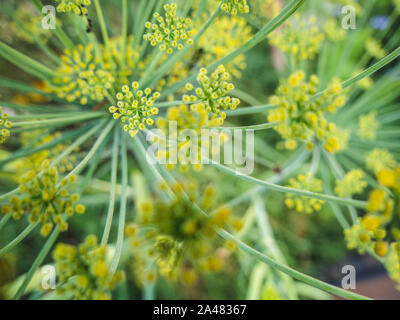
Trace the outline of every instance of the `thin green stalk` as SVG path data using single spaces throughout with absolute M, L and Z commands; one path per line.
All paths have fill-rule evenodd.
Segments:
M 122 53 L 121 68 L 121 72 L 123 72 L 123 74 L 125 70 L 126 56 L 126 50 L 128 22 L 128 15 L 127 0 L 122 0 Z
M 13 123 L 13 127 L 22 127 L 26 126 L 31 128 L 35 128 L 36 125 L 41 126 L 48 125 L 61 124 L 65 124 L 76 123 L 87 120 L 99 118 L 107 116 L 107 114 L 103 112 L 90 113 L 86 112 L 87 113 L 80 114 L 76 116 L 66 117 L 64 118 L 60 117 L 54 118 L 56 119 L 30 121 L 22 122 L 15 122 Z
M 232 95 L 247 103 L 251 105 L 260 105 L 261 103 L 261 102 L 249 94 L 237 88 L 236 88 L 232 91 Z
M 343 179 L 345 174 L 343 169 L 336 160 L 333 155 L 330 154 L 326 152 L 324 152 L 324 156 L 325 156 L 329 163 L 331 168 L 336 176 L 337 179 Z M 351 217 L 352 223 L 355 224 L 358 222 L 358 218 L 356 210 L 353 207 L 349 206 L 348 207 Z
M 121 197 L 119 217 L 118 232 L 116 246 L 115 254 L 110 267 L 111 273 L 115 273 L 118 267 L 122 251 L 123 243 L 124 239 L 125 223 L 126 217 L 127 195 L 128 175 L 127 152 L 126 139 L 126 135 L 123 135 L 121 141 L 121 157 L 122 161 L 121 165 L 122 185 L 122 193 Z
M 105 149 L 109 140 L 109 139 L 108 135 L 106 137 L 99 148 L 98 151 L 92 161 L 87 172 L 84 177 L 79 186 L 78 190 L 78 194 L 81 194 L 85 189 L 88 185 L 92 179 L 95 172 L 102 158 Z
M 245 126 L 231 127 L 214 127 L 210 129 L 214 129 L 223 130 L 225 129 L 230 130 L 253 130 L 257 131 L 258 130 L 262 130 L 269 129 L 274 127 L 279 124 L 275 122 L 271 123 L 266 123 L 254 125 Z
M 114 126 L 116 122 L 112 120 L 110 120 L 108 124 L 101 133 L 100 135 L 97 139 L 93 146 L 84 158 L 67 176 L 68 177 L 72 175 L 78 175 L 92 158 L 102 144 L 105 139 L 106 139 L 109 133 Z
M 98 131 L 102 128 L 103 128 L 106 122 L 107 121 L 102 121 L 102 122 L 93 127 L 84 134 L 81 136 L 76 140 L 69 146 L 59 155 L 53 161 L 50 166 L 55 166 L 59 164 L 62 160 L 75 150 L 78 147 L 87 140 Z
M 385 66 L 394 60 L 399 56 L 400 56 L 400 47 L 399 47 L 393 51 L 389 54 L 367 69 L 353 77 L 341 83 L 343 89 L 347 88 L 358 82 L 363 79 L 371 75 Z M 318 93 L 313 96 L 313 99 L 316 99 L 322 96 L 327 90 L 328 89 L 325 90 Z
M 12 215 L 8 214 L 4 216 L 3 217 L 0 221 L 0 230 L 2 229 L 9 220 L 12 217 L 10 216 Z
M 295 279 L 327 292 L 347 299 L 358 300 L 370 300 L 370 298 L 351 292 L 329 284 L 300 272 L 285 265 L 279 263 L 275 261 L 269 257 L 259 252 L 238 239 L 228 232 L 222 229 L 217 232 L 223 239 L 234 241 L 238 246 L 241 249 L 248 254 L 256 259 L 265 263 L 271 267 L 288 275 Z
M 39 62 L 31 58 L 12 48 L 6 44 L 0 41 L 0 55 L 18 67 L 24 70 L 29 71 L 33 70 L 35 72 L 35 76 L 40 75 L 51 78 L 55 77 L 57 74 L 53 71 Z
M 252 114 L 264 112 L 275 108 L 277 106 L 269 104 L 264 104 L 266 105 L 260 105 L 252 106 L 248 107 L 238 108 L 234 110 L 230 110 L 226 111 L 226 115 L 229 116 L 238 116 Z
M 268 213 L 263 202 L 261 197 L 258 194 L 254 199 L 254 209 L 256 216 L 257 224 L 260 231 L 260 235 L 263 240 L 266 253 L 270 253 L 271 256 L 278 262 L 284 264 L 288 264 L 285 258 L 275 240 L 274 236 L 269 220 Z M 297 300 L 298 298 L 294 282 L 292 278 L 285 274 L 281 274 L 285 287 L 287 291 L 288 298 L 292 300 Z
M 145 82 L 143 81 L 149 77 L 149 76 L 154 70 L 161 59 L 163 57 L 164 53 L 163 51 L 159 51 L 156 56 L 152 59 L 151 58 L 151 62 L 146 68 L 146 70 L 139 82 L 140 83 Z
M 38 222 L 34 223 L 29 223 L 29 225 L 10 242 L 7 245 L 0 249 L 0 257 L 11 250 L 27 237 L 35 228 L 38 224 Z
M 110 48 L 109 45 L 109 38 L 106 25 L 101 7 L 99 0 L 94 0 L 94 4 L 96 9 L 97 14 L 99 23 L 105 46 L 108 50 Z
M 240 179 L 251 182 L 275 191 L 282 192 L 295 195 L 304 196 L 312 198 L 340 204 L 345 205 L 351 205 L 355 207 L 364 208 L 366 207 L 366 202 L 352 199 L 346 199 L 324 194 L 312 192 L 310 191 L 297 189 L 278 185 L 265 181 L 263 181 L 253 177 L 240 174 L 233 170 L 210 159 L 209 160 L 213 166 L 222 171 L 231 175 L 233 175 Z
M 336 219 L 343 229 L 347 229 L 350 226 L 338 205 L 332 202 L 329 203 L 329 204 Z M 321 172 L 324 190 L 327 194 L 333 194 L 332 190 L 328 176 L 328 171 L 327 171 L 325 166 L 323 166 Z
M 107 244 L 111 228 L 113 217 L 114 210 L 115 206 L 115 199 L 116 191 L 115 193 L 117 177 L 118 159 L 118 149 L 120 142 L 119 143 L 120 131 L 118 128 L 114 130 L 114 137 L 112 153 L 111 171 L 110 190 L 109 204 L 105 226 L 101 242 L 102 246 L 103 245 Z
M 40 266 L 41 265 L 51 249 L 51 248 L 55 242 L 60 232 L 60 231 L 57 225 L 56 227 L 52 233 L 46 241 L 32 265 L 25 277 L 21 285 L 12 299 L 16 300 L 20 299 L 23 294 L 24 294 L 25 290 L 32 278 L 36 271 Z

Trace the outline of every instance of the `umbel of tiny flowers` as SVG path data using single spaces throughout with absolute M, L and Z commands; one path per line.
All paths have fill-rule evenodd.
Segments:
M 176 17 L 177 4 L 175 3 L 164 5 L 165 14 L 165 18 L 156 12 L 153 15 L 157 22 L 157 23 L 146 22 L 145 27 L 151 31 L 147 33 L 143 36 L 144 40 L 149 41 L 152 46 L 156 46 L 158 44 L 160 50 L 165 51 L 169 54 L 171 54 L 175 48 L 182 50 L 185 44 L 189 45 L 193 44 L 192 35 L 192 31 L 188 30 L 191 23 L 191 18 Z
M 194 90 L 195 95 L 183 95 L 183 101 L 187 103 L 193 102 L 192 108 L 203 108 L 208 112 L 215 115 L 219 118 L 220 124 L 223 124 L 223 122 L 226 117 L 226 113 L 221 110 L 234 109 L 239 105 L 240 100 L 227 95 L 235 88 L 232 83 L 228 82 L 231 78 L 230 74 L 226 71 L 224 66 L 220 65 L 209 77 L 205 68 L 201 68 L 197 77 L 197 80 L 200 86 L 195 89 L 191 83 L 187 83 L 185 87 L 188 91 Z
M 366 157 L 371 157 L 371 153 L 375 156 L 381 155 L 386 158 L 382 161 L 375 159 L 375 164 L 373 167 L 379 186 L 373 189 L 369 194 L 366 215 L 359 219 L 358 223 L 345 230 L 345 238 L 350 249 L 356 248 L 362 253 L 367 250 L 373 250 L 381 259 L 393 280 L 400 282 L 400 231 L 397 218 L 397 214 L 399 209 L 398 197 L 400 192 L 400 166 L 395 162 L 390 159 L 390 153 L 378 149 L 373 151 Z M 369 159 L 369 161 L 373 161 L 374 159 Z
M 18 6 L 15 12 L 15 19 L 9 24 L 10 32 L 10 36 L 15 36 L 26 42 L 31 44 L 35 43 L 35 37 L 46 43 L 52 34 L 50 30 L 43 28 L 41 22 L 42 18 L 41 14 L 32 3 L 24 1 L 19 1 Z M 21 24 L 17 23 L 17 21 L 23 21 L 24 28 L 21 28 Z M 58 23 L 61 21 L 57 21 L 57 25 Z
M 122 92 L 117 93 L 117 100 L 118 98 L 117 106 L 113 106 L 109 107 L 109 111 L 113 114 L 114 119 L 120 119 L 124 130 L 130 134 L 133 138 L 137 134 L 138 130 L 144 130 L 147 125 L 151 125 L 155 122 L 152 117 L 158 113 L 159 109 L 154 106 L 155 100 L 160 97 L 160 93 L 156 91 L 152 95 L 152 90 L 147 87 L 144 91 L 139 89 L 139 83 L 135 81 L 132 85 L 133 92 L 127 84 L 122 87 Z
M 5 142 L 5 141 L 10 135 L 10 130 L 9 130 L 12 126 L 12 124 L 10 120 L 9 119 L 9 115 L 6 113 L 2 113 L 2 109 L 0 106 L 0 144 Z
M 113 75 L 103 67 L 103 63 L 100 58 L 96 56 L 93 44 L 89 43 L 87 46 L 77 45 L 77 50 L 71 51 L 67 49 L 61 59 L 61 64 L 57 71 L 58 76 L 48 85 L 50 92 L 56 93 L 59 98 L 64 99 L 70 102 L 80 99 L 80 104 L 87 104 L 89 100 L 96 102 L 102 101 L 107 94 L 107 90 L 111 88 L 114 81 Z
M 222 58 L 249 40 L 252 36 L 252 30 L 245 18 L 238 16 L 230 16 L 224 15 L 215 19 L 213 23 L 205 32 L 203 36 L 199 38 L 196 48 L 202 49 L 202 54 L 199 55 L 199 65 L 211 65 L 213 62 Z M 227 68 L 232 75 L 236 78 L 241 78 L 241 71 L 246 68 L 246 58 L 244 54 L 241 54 L 227 64 Z M 208 18 L 205 14 L 203 19 L 199 20 L 198 24 L 196 24 L 196 30 L 199 30 L 204 23 L 204 20 Z
M 359 123 L 358 134 L 362 140 L 375 140 L 377 132 L 379 128 L 379 123 L 377 119 L 376 120 L 377 113 L 375 109 L 367 114 L 363 115 L 361 115 L 359 119 Z
M 248 13 L 249 11 L 249 7 L 247 3 L 247 0 L 222 0 L 222 4 L 221 7 L 224 11 L 233 15 L 237 15 L 238 12 L 244 13 Z
M 313 74 L 308 82 L 304 82 L 305 76 L 304 71 L 297 71 L 290 76 L 288 80 L 281 83 L 277 90 L 275 95 L 270 98 L 270 103 L 277 107 L 270 110 L 268 116 L 268 121 L 278 123 L 274 128 L 285 140 L 285 147 L 288 149 L 295 149 L 298 144 L 298 140 L 306 142 L 308 148 L 312 148 L 315 142 L 314 140 L 318 139 L 324 142 L 324 148 L 329 152 L 333 153 L 342 150 L 347 143 L 348 135 L 346 131 L 340 131 L 335 124 L 327 121 L 325 117 L 325 113 L 335 113 L 337 109 L 343 107 L 346 100 L 340 82 L 334 81 L 321 97 L 313 100 L 313 96 L 317 91 L 317 86 L 320 80 Z
M 341 197 L 350 197 L 355 194 L 360 193 L 367 187 L 368 183 L 363 179 L 365 175 L 364 171 L 360 169 L 353 169 L 347 173 L 343 179 L 336 181 L 335 193 Z
M 42 163 L 42 170 L 39 174 L 34 171 L 30 171 L 21 177 L 19 189 L 21 196 L 15 196 L 10 199 L 9 203 L 2 206 L 0 211 L 4 214 L 12 214 L 13 218 L 17 220 L 22 218 L 23 214 L 30 214 L 29 219 L 30 223 L 40 222 L 42 225 L 41 234 L 46 237 L 52 230 L 54 225 L 58 225 L 60 231 L 66 231 L 69 226 L 62 215 L 71 216 L 75 213 L 83 214 L 86 208 L 81 204 L 77 204 L 79 198 L 79 194 L 70 194 L 69 190 L 76 180 L 76 176 L 71 175 L 66 179 L 60 179 L 58 169 L 50 166 L 50 162 L 47 160 Z
M 388 150 L 379 148 L 376 148 L 372 150 L 366 155 L 366 164 L 367 168 L 371 170 L 376 174 L 382 170 L 387 168 L 391 168 L 391 169 L 395 168 L 396 164 L 394 157 Z
M 291 20 L 286 21 L 284 25 L 285 27 L 279 32 L 275 32 L 270 35 L 269 40 L 270 44 L 276 46 L 284 52 L 291 54 L 299 60 L 312 59 L 315 57 L 324 38 L 324 34 L 317 26 L 315 17 L 311 17 L 305 21 L 301 19 L 299 15 L 295 15 Z
M 285 202 L 288 207 L 294 209 L 299 212 L 304 212 L 310 214 L 316 211 L 321 210 L 324 201 L 318 199 L 310 198 L 303 196 L 299 196 L 290 194 L 286 194 L 286 198 Z M 297 179 L 293 178 L 289 179 L 288 187 L 299 189 L 307 190 L 313 192 L 322 192 L 322 180 L 313 177 L 308 172 L 306 175 L 301 174 L 297 176 Z
M 88 11 L 87 7 L 91 5 L 91 0 L 56 0 L 56 2 L 60 2 L 57 7 L 57 11 L 60 12 L 71 12 L 71 11 L 78 15 L 87 15 Z
M 118 271 L 113 274 L 110 270 L 107 258 L 109 249 L 106 246 L 98 244 L 97 236 L 89 235 L 82 244 L 77 247 L 63 243 L 59 243 L 53 252 L 53 257 L 55 264 L 58 279 L 61 285 L 57 287 L 57 293 L 62 295 L 66 298 L 71 298 L 77 300 L 111 300 L 111 291 L 124 279 L 124 275 L 122 271 Z
M 380 59 L 384 57 L 387 53 L 386 51 L 378 41 L 373 38 L 368 38 L 365 44 L 365 48 L 369 55 L 377 59 Z
M 137 216 L 138 223 L 130 223 L 126 229 L 126 235 L 130 239 L 135 263 L 134 268 L 138 270 L 147 270 L 139 264 L 152 265 L 155 260 L 159 274 L 172 280 L 181 274 L 186 266 L 190 266 L 199 272 L 216 272 L 221 270 L 223 262 L 221 258 L 214 254 L 215 244 L 218 239 L 216 229 L 231 226 L 238 232 L 244 224 L 241 219 L 233 217 L 231 208 L 225 206 L 217 209 L 214 214 L 208 217 L 199 213 L 183 196 L 183 191 L 187 194 L 190 200 L 196 202 L 205 210 L 209 209 L 214 206 L 216 195 L 216 188 L 210 185 L 206 187 L 200 197 L 198 183 L 192 181 L 169 186 L 174 190 L 176 198 L 169 203 L 158 199 L 154 202 L 143 201 Z M 143 274 L 137 274 L 143 279 Z
M 208 148 L 208 154 L 212 155 L 220 152 L 219 145 L 227 142 L 229 138 L 227 134 L 218 130 L 210 130 L 211 141 L 219 141 L 218 146 L 214 145 L 208 141 L 201 141 L 201 139 L 188 139 L 185 134 L 186 130 L 191 130 L 201 136 L 201 129 L 219 126 L 219 120 L 215 114 L 211 115 L 205 110 L 204 106 L 198 106 L 190 109 L 187 105 L 182 105 L 175 107 L 170 107 L 167 112 L 166 117 L 161 117 L 157 119 L 156 124 L 159 129 L 167 136 L 169 140 L 173 140 L 177 139 L 178 143 L 173 146 L 162 139 L 158 141 L 160 146 L 156 155 L 158 159 L 166 159 L 170 157 L 176 157 L 180 169 L 183 173 L 189 169 L 189 160 L 193 151 L 197 156 L 196 163 L 193 163 L 191 167 L 196 171 L 200 171 L 203 167 L 202 163 L 202 152 L 203 148 Z M 175 135 L 169 135 L 168 123 L 173 121 L 176 122 L 177 128 Z M 167 169 L 172 169 L 176 166 L 172 162 L 165 165 Z

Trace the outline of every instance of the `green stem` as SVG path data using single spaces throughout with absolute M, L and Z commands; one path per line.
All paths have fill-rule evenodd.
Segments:
M 262 124 L 252 125 L 247 126 L 229 127 L 214 127 L 209 129 L 213 129 L 224 130 L 224 129 L 231 130 L 262 130 L 269 129 L 274 127 L 279 123 L 266 123 Z
M 0 230 L 2 229 L 9 220 L 11 217 L 11 215 L 9 214 L 5 215 L 0 221 Z
M 108 125 L 106 126 L 97 139 L 93 146 L 81 162 L 68 174 L 66 178 L 72 175 L 78 175 L 92 158 L 97 151 L 100 147 L 103 142 L 107 137 L 109 133 L 114 126 L 116 122 L 112 120 L 110 120 Z
M 226 111 L 226 115 L 229 116 L 238 116 L 243 115 L 254 114 L 264 112 L 275 108 L 277 106 L 269 104 L 264 104 L 266 105 L 259 105 L 248 107 L 238 108 L 234 110 L 230 110 Z
M 30 234 L 38 224 L 38 222 L 34 223 L 29 223 L 29 224 L 21 233 L 5 246 L 4 247 L 0 249 L 0 257 L 4 254 L 11 250 L 16 246 Z
M 267 256 L 254 249 L 238 239 L 228 232 L 222 229 L 217 232 L 221 237 L 227 240 L 231 240 L 235 242 L 238 246 L 241 249 L 248 254 L 256 259 L 265 263 L 271 267 L 284 273 L 292 277 L 293 278 L 317 288 L 330 293 L 344 298 L 358 300 L 369 300 L 370 298 L 351 292 L 329 284 L 300 272 L 285 265 L 279 263 Z
M 343 82 L 342 83 L 342 88 L 344 89 L 349 87 L 363 79 L 371 75 L 385 66 L 394 60 L 399 56 L 400 56 L 400 47 L 399 47 L 393 51 L 389 54 L 367 69 L 355 76 Z M 314 100 L 322 96 L 328 89 L 325 90 L 320 92 L 314 95 L 313 98 Z
M 122 193 L 121 197 L 119 219 L 117 241 L 115 254 L 110 267 L 111 273 L 115 273 L 118 267 L 122 251 L 123 244 L 124 238 L 125 224 L 126 216 L 127 196 L 128 174 L 127 154 L 126 139 L 126 135 L 123 135 L 121 141 L 121 157 L 122 161 L 121 165 L 122 185 Z
M 98 17 L 98 19 L 102 34 L 105 46 L 108 50 L 110 48 L 109 45 L 109 38 L 105 22 L 101 7 L 99 1 L 100 0 L 94 0 L 94 2 L 96 10 Z
M 209 160 L 212 165 L 218 169 L 224 172 L 235 176 L 240 179 L 251 182 L 275 191 L 282 192 L 295 195 L 304 196 L 312 198 L 340 204 L 345 205 L 351 205 L 355 207 L 364 208 L 366 207 L 366 202 L 352 199 L 346 199 L 324 194 L 312 192 L 310 191 L 297 189 L 278 185 L 249 176 L 239 174 L 235 171 L 210 159 Z
M 0 55 L 18 67 L 28 71 L 33 70 L 36 74 L 34 75 L 40 75 L 45 77 L 54 78 L 57 74 L 49 68 L 12 48 L 6 44 L 0 41 Z
M 121 68 L 121 72 L 124 74 L 125 69 L 126 55 L 127 32 L 128 26 L 128 17 L 127 0 L 122 0 L 122 55 Z
M 91 119 L 94 119 L 107 116 L 107 114 L 103 112 L 98 112 L 96 113 L 86 113 L 75 116 L 68 117 L 62 118 L 63 117 L 58 117 L 55 119 L 44 120 L 38 121 L 14 122 L 12 127 L 22 127 L 27 126 L 31 128 L 35 128 L 35 125 L 41 126 L 46 125 L 50 125 L 64 123 L 64 124 L 75 123 Z
M 109 203 L 106 221 L 101 243 L 103 245 L 107 244 L 111 228 L 112 223 L 115 204 L 115 199 L 116 191 L 115 193 L 117 177 L 118 159 L 118 149 L 120 142 L 119 143 L 120 131 L 117 127 L 114 132 L 114 139 L 112 153 L 111 174 L 110 187 L 110 191 Z
M 43 262 L 46 257 L 51 249 L 51 248 L 55 242 L 60 232 L 58 225 L 54 230 L 50 236 L 46 241 L 32 265 L 25 277 L 21 285 L 12 299 L 16 300 L 20 299 L 29 283 L 36 271 Z

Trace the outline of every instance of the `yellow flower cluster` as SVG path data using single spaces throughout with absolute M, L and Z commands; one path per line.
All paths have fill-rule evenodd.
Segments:
M 368 38 L 365 44 L 366 51 L 370 54 L 369 55 L 377 59 L 381 59 L 386 56 L 386 51 L 381 45 L 378 41 L 373 38 Z
M 284 52 L 292 54 L 297 60 L 300 59 L 304 60 L 309 59 L 313 59 L 318 52 L 321 44 L 324 38 L 324 33 L 320 31 L 317 25 L 315 17 L 311 17 L 306 21 L 302 20 L 299 15 L 294 15 L 292 19 L 286 22 L 281 32 L 274 32 L 269 37 L 270 44 L 276 46 Z
M 17 163 L 18 173 L 25 173 L 32 170 L 38 173 L 41 171 L 43 162 L 47 160 L 51 162 L 67 148 L 68 142 L 67 143 L 59 144 L 48 149 L 45 149 L 23 158 L 20 162 Z M 35 147 L 39 147 L 52 142 L 61 137 L 61 132 L 48 133 L 46 130 L 35 130 L 21 133 L 21 142 L 24 147 L 32 146 Z M 74 155 L 70 155 L 67 157 L 63 158 L 57 166 L 59 172 L 63 174 L 72 170 L 76 159 Z M 75 152 L 79 151 L 79 148 L 75 148 Z
M 153 24 L 149 21 L 145 23 L 146 28 L 152 31 L 144 35 L 144 40 L 149 41 L 152 46 L 159 44 L 159 49 L 168 53 L 171 54 L 175 48 L 182 50 L 185 44 L 189 45 L 193 44 L 192 31 L 188 30 L 191 23 L 191 18 L 176 17 L 177 4 L 175 3 L 164 5 L 165 14 L 165 18 L 156 12 L 153 16 L 158 22 Z
M 211 158 L 213 154 L 221 151 L 216 146 L 212 149 L 209 141 L 201 141 L 201 129 L 206 128 L 214 127 L 219 125 L 219 120 L 216 115 L 210 116 L 203 106 L 197 106 L 193 105 L 190 110 L 187 105 L 182 105 L 178 107 L 172 107 L 168 109 L 166 117 L 159 118 L 156 123 L 158 128 L 167 136 L 167 140 L 178 140 L 177 146 L 170 146 L 167 141 L 159 141 L 162 148 L 158 150 L 157 157 L 160 159 L 168 159 L 172 156 L 176 156 L 181 171 L 185 173 L 189 168 L 188 160 L 191 154 L 197 155 L 196 163 L 192 163 L 195 171 L 199 171 L 203 169 L 202 160 L 202 148 L 209 148 L 209 157 Z M 209 134 L 212 141 L 218 141 L 221 145 L 228 140 L 227 134 L 214 130 L 210 130 Z M 177 125 L 176 136 L 170 135 L 168 126 L 169 121 L 175 121 Z M 193 141 L 185 137 L 185 130 L 189 129 L 196 134 L 197 141 Z M 173 169 L 175 165 L 168 163 L 167 166 L 168 169 Z M 179 139 L 182 134 L 185 138 Z
M 109 111 L 113 114 L 114 119 L 119 119 L 123 125 L 123 129 L 133 137 L 137 134 L 138 130 L 144 130 L 147 125 L 152 125 L 154 121 L 151 116 L 158 114 L 159 110 L 154 105 L 155 100 L 160 97 L 160 93 L 156 91 L 150 96 L 152 92 L 150 88 L 146 88 L 144 91 L 139 89 L 139 82 L 133 82 L 132 85 L 133 93 L 127 84 L 122 87 L 122 92 L 117 93 L 117 100 L 118 98 L 117 106 L 113 106 L 109 107 Z
M 380 186 L 374 189 L 370 192 L 367 204 L 367 214 L 358 221 L 360 222 L 345 231 L 345 237 L 347 241 L 348 247 L 352 249 L 357 248 L 360 252 L 369 251 L 373 251 L 382 258 L 385 265 L 390 275 L 395 281 L 400 282 L 400 262 L 399 258 L 400 240 L 400 230 L 397 219 L 399 212 L 400 214 L 398 201 L 400 192 L 400 166 L 392 160 L 389 153 L 385 153 L 378 149 L 373 151 L 376 155 L 380 154 L 384 155 L 386 159 L 382 162 L 373 162 L 373 168 L 375 171 L 377 180 Z
M 270 103 L 277 107 L 270 110 L 268 116 L 268 121 L 278 123 L 274 128 L 285 140 L 285 147 L 288 149 L 295 149 L 298 145 L 297 140 L 306 142 L 308 147 L 312 148 L 316 138 L 324 142 L 324 148 L 329 152 L 333 153 L 341 150 L 347 144 L 348 134 L 346 131 L 342 131 L 334 124 L 327 121 L 324 115 L 325 112 L 334 113 L 339 108 L 343 107 L 346 101 L 341 85 L 338 81 L 334 81 L 327 90 L 324 91 L 323 95 L 315 99 L 312 97 L 316 93 L 319 81 L 318 76 L 312 75 L 307 83 L 305 80 L 305 75 L 303 71 L 299 71 L 294 73 L 278 87 L 276 94 L 270 98 Z
M 10 120 L 9 119 L 9 115 L 6 113 L 2 113 L 2 109 L 0 106 L 0 144 L 5 142 L 5 141 L 10 135 L 10 130 L 9 130 L 12 126 L 12 124 Z
M 358 135 L 364 140 L 375 140 L 376 138 L 377 131 L 379 128 L 379 123 L 377 119 L 376 118 L 377 113 L 375 109 L 367 114 L 363 115 L 360 116 L 359 121 Z
M 222 0 L 222 4 L 221 7 L 225 12 L 230 14 L 232 15 L 236 15 L 239 13 L 237 12 L 244 13 L 248 13 L 250 8 L 249 7 L 247 3 L 247 0 Z
M 252 8 L 256 8 L 257 9 L 252 9 L 250 14 L 258 21 L 262 24 L 264 24 L 271 19 L 275 17 L 280 13 L 283 8 L 283 6 L 282 2 L 273 0 L 252 0 L 251 3 Z
M 80 99 L 80 103 L 84 105 L 90 101 L 98 102 L 103 100 L 107 94 L 107 90 L 111 88 L 115 80 L 112 74 L 104 69 L 104 64 L 100 57 L 96 57 L 95 48 L 90 42 L 87 46 L 77 45 L 77 50 L 71 51 L 67 49 L 61 58 L 62 64 L 57 70 L 58 75 L 49 86 L 50 92 L 56 93 L 59 98 L 64 99 L 70 102 Z
M 141 74 L 146 64 L 146 59 L 142 59 L 140 62 L 138 61 L 139 55 L 140 50 L 134 49 L 133 41 L 134 41 L 133 35 L 128 37 L 125 49 L 126 50 L 125 61 L 125 67 L 122 71 L 121 67 L 123 58 L 122 54 L 123 50 L 123 38 L 121 37 L 111 38 L 109 42 L 109 47 L 107 48 L 104 46 L 101 47 L 101 52 L 104 63 L 104 68 L 114 76 L 115 80 L 114 87 L 129 83 L 128 78 L 132 74 L 134 70 L 139 74 Z
M 222 16 L 215 20 L 213 24 L 206 30 L 204 34 L 199 40 L 197 46 L 202 52 L 199 56 L 199 64 L 204 65 L 209 65 L 213 62 L 225 56 L 250 39 L 252 35 L 251 29 L 247 24 L 246 19 L 236 16 L 232 17 Z M 234 77 L 241 77 L 241 70 L 246 69 L 245 55 L 241 54 L 230 62 L 228 63 L 227 68 Z M 199 29 L 203 24 L 204 22 L 202 18 L 198 27 Z
M 107 258 L 109 249 L 105 246 L 98 244 L 97 236 L 90 235 L 77 247 L 59 242 L 53 252 L 53 257 L 59 282 L 61 284 L 57 289 L 57 293 L 64 298 L 78 300 L 111 300 L 111 291 L 124 279 L 124 275 L 120 270 L 113 274 L 110 270 Z
M 197 79 L 200 86 L 195 89 L 191 83 L 187 83 L 185 87 L 188 91 L 194 90 L 196 95 L 183 95 L 183 101 L 187 103 L 192 102 L 194 108 L 203 108 L 208 112 L 218 116 L 221 126 L 227 114 L 220 109 L 226 110 L 229 109 L 233 110 L 240 104 L 240 100 L 227 95 L 235 88 L 233 84 L 228 82 L 231 78 L 230 74 L 226 71 L 224 66 L 220 65 L 209 77 L 205 68 L 200 69 Z
M 299 196 L 291 194 L 286 194 L 286 198 L 285 202 L 288 207 L 292 209 L 292 208 L 299 212 L 304 212 L 308 214 L 321 210 L 324 201 L 317 199 L 307 197 L 303 196 Z M 308 172 L 306 175 L 301 174 L 296 177 L 298 178 L 290 178 L 288 182 L 289 182 L 288 187 L 293 188 L 307 190 L 313 192 L 322 192 L 322 181 L 318 179 L 311 176 Z
M 220 271 L 224 263 L 223 259 L 214 253 L 217 236 L 216 229 L 230 225 L 236 230 L 240 230 L 244 224 L 241 219 L 233 217 L 230 207 L 222 207 L 218 208 L 213 215 L 208 217 L 198 212 L 189 201 L 184 198 L 183 191 L 189 196 L 190 201 L 198 203 L 204 211 L 214 206 L 216 194 L 215 188 L 211 186 L 206 187 L 201 198 L 198 194 L 199 185 L 195 182 L 183 184 L 179 183 L 171 187 L 176 195 L 175 199 L 169 202 L 158 200 L 154 202 L 142 202 L 138 222 L 128 225 L 126 233 L 131 242 L 134 258 L 134 270 L 138 282 L 152 281 L 157 273 L 172 280 L 183 273 L 189 278 L 193 279 L 195 272 L 215 272 Z
M 1 210 L 2 214 L 12 214 L 13 218 L 17 220 L 22 218 L 23 214 L 30 214 L 29 221 L 32 223 L 40 222 L 42 224 L 41 233 L 44 237 L 48 236 L 55 224 L 59 227 L 60 231 L 66 231 L 69 226 L 62 215 L 71 216 L 75 213 L 83 214 L 86 208 L 81 204 L 77 204 L 79 198 L 79 194 L 70 194 L 69 190 L 76 180 L 76 176 L 69 176 L 69 178 L 60 180 L 59 174 L 56 167 L 51 167 L 49 161 L 44 161 L 42 165 L 42 170 L 39 174 L 34 171 L 30 171 L 21 177 L 19 189 L 21 196 L 15 196 L 11 198 L 8 204 L 2 205 Z
M 341 26 L 338 24 L 337 19 L 328 19 L 326 23 L 325 24 L 323 29 L 327 39 L 332 42 L 337 42 L 342 40 L 345 39 L 345 38 L 347 34 L 346 29 L 345 29 Z
M 371 170 L 376 174 L 382 170 L 386 168 L 392 168 L 392 169 L 396 166 L 396 162 L 393 156 L 388 150 L 379 148 L 375 148 L 367 154 L 366 158 L 366 162 L 367 168 Z
M 378 256 L 383 257 L 387 255 L 389 247 L 388 243 L 383 240 L 386 236 L 386 231 L 382 228 L 380 228 L 381 222 L 378 216 L 374 215 L 368 215 L 359 220 L 359 223 L 355 224 L 350 228 L 344 230 L 345 239 L 347 244 L 348 249 L 357 249 L 359 253 L 363 253 L 366 251 L 374 251 Z
M 343 179 L 336 181 L 335 193 L 341 197 L 351 197 L 353 194 L 362 193 L 368 184 L 364 179 L 365 173 L 360 169 L 355 169 L 348 172 Z
M 71 11 L 78 15 L 87 15 L 88 13 L 87 7 L 91 5 L 91 0 L 57 0 L 55 1 L 60 2 L 57 7 L 57 11 L 60 12 L 71 12 Z
M 13 34 L 20 39 L 32 45 L 35 41 L 33 35 L 45 43 L 47 42 L 51 35 L 51 31 L 42 27 L 41 23 L 42 17 L 33 4 L 21 0 L 15 12 L 15 17 L 19 24 L 15 20 L 11 22 L 9 26 Z

